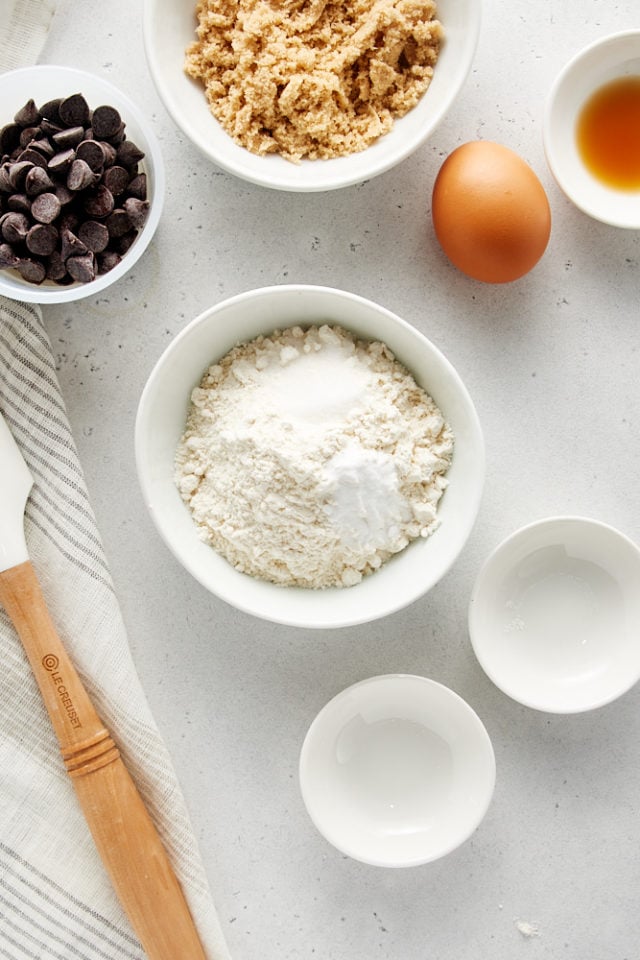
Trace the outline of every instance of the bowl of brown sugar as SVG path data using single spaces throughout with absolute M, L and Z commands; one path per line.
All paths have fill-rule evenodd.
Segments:
M 472 64 L 480 29 L 480 0 L 343 0 L 275 5 L 248 0 L 200 0 L 191 4 L 170 0 L 144 0 L 144 36 L 148 65 L 159 94 L 174 122 L 203 154 L 227 172 L 262 186 L 289 191 L 326 191 L 362 182 L 388 170 L 415 151 L 433 132 L 460 93 Z

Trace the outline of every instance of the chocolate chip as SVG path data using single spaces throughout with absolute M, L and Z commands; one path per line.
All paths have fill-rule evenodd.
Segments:
M 65 126 L 70 127 L 80 126 L 85 127 L 89 125 L 90 119 L 90 110 L 86 100 L 82 94 L 78 93 L 63 99 L 59 106 L 58 111 L 60 120 Z
M 34 138 L 28 146 L 28 149 L 38 152 L 48 160 L 54 156 L 55 151 L 47 139 L 43 138 Z
M 112 194 L 104 184 L 99 184 L 93 193 L 89 193 L 84 201 L 84 209 L 90 216 L 102 219 L 108 216 L 114 210 L 114 199 Z
M 101 105 L 94 109 L 91 122 L 95 137 L 99 140 L 105 140 L 117 135 L 121 128 L 122 124 L 121 117 L 117 109 L 108 105 Z
M 85 134 L 84 126 L 76 126 L 65 129 L 52 135 L 52 139 L 56 146 L 63 150 L 77 147 L 83 141 Z
M 63 127 L 58 123 L 53 122 L 46 119 L 44 119 L 40 125 L 40 130 L 48 136 L 52 136 L 57 133 L 62 131 Z
M 109 167 L 115 163 L 116 157 L 116 148 L 112 144 L 105 141 L 99 141 L 103 150 L 104 158 L 104 166 Z
M 7 193 L 13 192 L 13 187 L 10 180 L 10 166 L 8 163 L 4 163 L 0 168 L 0 191 Z
M 48 161 L 42 153 L 29 147 L 28 147 L 22 151 L 17 158 L 19 162 L 29 162 L 36 166 L 46 169 Z
M 68 169 L 75 158 L 75 152 L 73 149 L 69 149 L 55 154 L 48 163 L 48 170 L 57 175 L 62 173 Z
M 36 284 L 41 284 L 44 280 L 46 276 L 46 268 L 42 262 L 28 258 L 23 258 L 17 263 L 16 268 L 23 278 L 29 282 Z
M 94 257 L 91 253 L 84 256 L 72 257 L 66 260 L 66 268 L 71 277 L 81 283 L 86 283 L 95 279 L 96 274 Z
M 141 201 L 134 197 L 128 197 L 125 201 L 123 205 L 131 223 L 132 227 L 139 229 L 143 227 L 148 215 L 149 205 L 148 201 Z
M 60 97 L 46 102 L 39 109 L 42 118 L 55 124 L 59 125 L 61 121 L 59 110 L 62 100 Z
M 125 125 L 126 124 L 122 123 L 117 133 L 112 136 L 108 138 L 110 143 L 117 145 L 121 144 L 126 138 L 125 129 Z
M 40 123 L 42 115 L 35 103 L 34 99 L 29 99 L 21 109 L 15 114 L 14 121 L 22 127 L 34 126 Z
M 62 207 L 66 206 L 74 200 L 76 195 L 65 186 L 67 185 L 58 183 L 55 186 L 53 191 L 58 199 Z
M 16 255 L 11 245 L 7 243 L 0 243 L 0 269 L 12 268 L 16 266 L 20 259 Z
M 60 234 L 64 237 L 65 232 L 68 231 L 72 234 L 75 234 L 81 222 L 78 214 L 74 208 L 69 208 L 62 213 L 57 223 Z
M 44 224 L 38 223 L 33 225 L 28 232 L 26 238 L 26 245 L 29 251 L 34 254 L 45 257 L 49 257 L 56 248 L 59 237 L 57 229 L 50 224 Z
M 25 213 L 11 212 L 3 215 L 2 219 L 1 232 L 3 237 L 8 243 L 13 244 L 23 242 L 29 229 L 30 223 Z
M 139 149 L 136 144 L 129 140 L 125 139 L 117 148 L 116 154 L 118 163 L 125 167 L 130 167 L 134 165 L 144 158 L 144 152 Z
M 84 140 L 77 145 L 76 154 L 77 158 L 84 161 L 90 168 L 93 172 L 101 171 L 104 165 L 105 159 L 105 154 L 101 145 L 97 140 Z
M 116 209 L 107 218 L 105 222 L 109 236 L 113 238 L 121 237 L 132 229 L 132 224 L 127 212 L 123 209 Z
M 7 199 L 7 210 L 22 213 L 29 216 L 31 209 L 31 201 L 27 195 L 22 193 L 13 193 Z
M 65 262 L 71 257 L 77 257 L 85 255 L 89 252 L 85 244 L 69 229 L 63 229 L 61 232 L 61 252 L 62 258 Z
M 8 123 L 0 129 L 0 153 L 3 155 L 9 155 L 19 144 L 21 129 L 17 123 Z
M 12 187 L 17 191 L 23 191 L 27 174 L 35 166 L 29 161 L 18 161 L 13 163 L 10 170 L 9 177 Z
M 109 249 L 97 255 L 97 268 L 100 275 L 108 272 L 118 265 L 121 262 L 122 258 L 116 251 Z
M 47 279 L 57 282 L 61 281 L 67 274 L 66 266 L 61 253 L 59 250 L 54 250 L 49 257 L 47 267 Z
M 37 221 L 41 223 L 51 223 L 60 215 L 61 205 L 56 195 L 50 192 L 45 192 L 36 197 L 33 202 L 31 208 L 32 217 Z
M 106 224 L 98 221 L 92 220 L 85 221 L 78 229 L 78 238 L 86 247 L 91 253 L 99 253 L 105 250 L 109 242 L 110 234 L 107 225 L 110 218 L 108 218 Z
M 28 145 L 29 142 L 35 138 L 40 131 L 40 127 L 28 127 L 21 130 L 19 141 L 19 145 L 24 148 Z
M 114 239 L 113 244 L 116 251 L 123 255 L 130 249 L 138 234 L 137 229 L 132 229 L 121 237 Z
M 74 159 L 67 175 L 66 184 L 70 190 L 77 191 L 83 190 L 92 185 L 95 181 L 94 173 L 85 161 L 80 159 Z
M 102 179 L 103 184 L 109 189 L 113 196 L 118 196 L 124 192 L 129 185 L 130 179 L 128 171 L 123 167 L 118 165 L 114 165 L 105 170 Z
M 33 197 L 52 189 L 54 185 L 52 180 L 44 169 L 38 166 L 34 166 L 31 170 L 29 170 L 25 179 L 25 190 L 27 195 Z
M 147 178 L 145 173 L 140 173 L 130 181 L 128 185 L 128 194 L 140 200 L 147 200 Z

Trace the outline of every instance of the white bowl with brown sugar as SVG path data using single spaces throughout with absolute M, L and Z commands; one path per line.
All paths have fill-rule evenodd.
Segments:
M 203 154 L 227 172 L 265 187 L 293 191 L 326 191 L 362 182 L 388 170 L 415 151 L 437 127 L 461 91 L 473 63 L 480 27 L 480 0 L 415 0 L 399 13 L 397 0 L 301 5 L 285 15 L 270 5 L 204 0 L 198 5 L 169 0 L 144 0 L 144 36 L 148 65 L 159 94 L 174 122 Z M 220 28 L 203 27 L 208 22 L 221 22 Z M 233 30 L 233 50 L 227 37 Z
M 156 363 L 140 399 L 136 425 L 136 462 L 144 499 L 160 535 L 181 564 L 209 591 L 241 610 L 270 621 L 307 628 L 333 628 L 375 620 L 411 604 L 436 584 L 455 562 L 475 523 L 484 479 L 484 445 L 476 411 L 462 380 L 440 351 L 416 328 L 380 305 L 345 291 L 311 285 L 283 285 L 252 290 L 212 306 L 183 329 Z M 402 418 L 407 409 L 425 402 L 422 431 L 406 432 Z M 385 401 L 369 406 L 370 396 L 381 388 Z M 387 417 L 387 398 L 394 409 Z

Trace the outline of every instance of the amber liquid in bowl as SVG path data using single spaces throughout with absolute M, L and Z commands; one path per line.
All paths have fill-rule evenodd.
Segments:
M 576 139 L 579 153 L 585 165 L 595 177 L 605 184 L 616 189 L 628 191 L 640 190 L 640 75 L 619 77 L 599 88 L 586 102 L 579 114 L 576 131 Z

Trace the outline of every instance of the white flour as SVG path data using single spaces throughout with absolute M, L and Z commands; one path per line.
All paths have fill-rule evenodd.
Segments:
M 340 327 L 319 326 L 305 330 L 297 327 L 235 347 L 220 363 L 212 366 L 193 393 L 187 424 L 176 454 L 176 482 L 202 537 L 240 571 L 279 584 L 317 588 L 354 585 L 414 539 L 427 536 L 437 527 L 436 508 L 445 486 L 453 448 L 453 437 L 436 405 L 381 343 L 357 340 Z

